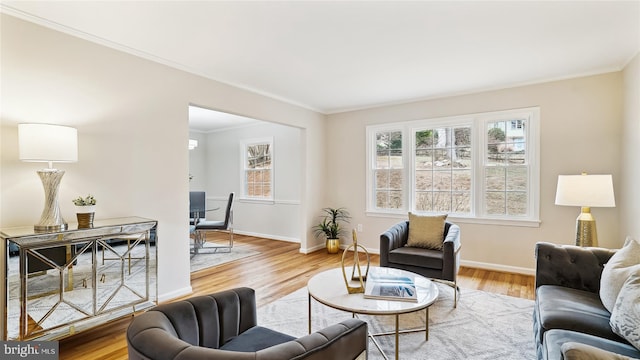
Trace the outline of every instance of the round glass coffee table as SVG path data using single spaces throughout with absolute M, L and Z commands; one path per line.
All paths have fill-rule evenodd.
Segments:
M 439 294 L 437 286 L 430 280 L 420 275 L 403 270 L 393 269 L 401 274 L 414 279 L 417 292 L 417 302 L 406 301 L 374 299 L 364 298 L 364 293 L 349 294 L 343 279 L 342 267 L 322 272 L 312 277 L 308 282 L 307 286 L 309 297 L 308 307 L 309 333 L 311 333 L 311 298 L 324 305 L 336 309 L 356 314 L 371 315 L 395 315 L 395 332 L 376 334 L 369 334 L 375 345 L 385 358 L 387 358 L 374 336 L 389 335 L 395 335 L 395 359 L 398 359 L 399 339 L 399 334 L 408 332 L 425 331 L 425 341 L 428 341 L 428 328 L 429 308 L 436 300 Z M 415 312 L 425 309 L 425 325 L 424 329 L 399 330 L 399 314 Z M 345 269 L 347 276 L 351 276 L 351 267 Z M 359 282 L 351 281 L 349 286 L 358 286 Z M 362 271 L 366 271 L 363 266 Z

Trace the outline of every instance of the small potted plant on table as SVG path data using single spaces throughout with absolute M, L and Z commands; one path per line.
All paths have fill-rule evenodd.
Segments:
M 340 243 L 339 238 L 345 232 L 341 226 L 341 223 L 349 223 L 350 216 L 347 210 L 343 208 L 324 208 L 323 210 L 322 220 L 319 224 L 313 227 L 316 238 L 325 238 L 326 242 L 327 252 L 333 254 L 339 252 Z
M 76 212 L 78 223 L 78 228 L 89 228 L 93 226 L 93 222 L 95 211 L 96 199 L 90 194 L 84 198 L 80 196 L 77 198 L 72 200 L 76 208 Z

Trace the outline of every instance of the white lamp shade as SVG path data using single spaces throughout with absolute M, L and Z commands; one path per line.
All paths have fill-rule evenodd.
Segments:
M 18 124 L 19 159 L 23 161 L 34 162 L 76 162 L 78 159 L 78 152 L 77 129 L 65 126 L 45 124 Z
M 557 205 L 588 207 L 615 207 L 615 200 L 612 179 L 612 175 L 584 175 L 559 175 L 558 179 L 555 203 Z

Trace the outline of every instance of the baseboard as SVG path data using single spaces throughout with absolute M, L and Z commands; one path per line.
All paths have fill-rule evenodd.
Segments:
M 326 247 L 324 244 L 320 244 L 309 248 L 302 248 L 301 247 L 300 252 L 304 254 L 308 254 L 313 252 L 318 251 L 322 249 L 326 249 Z
M 477 262 L 475 261 L 461 260 L 460 265 L 465 267 L 482 269 L 487 270 L 503 272 L 520 274 L 527 275 L 535 275 L 535 269 L 525 268 L 491 263 Z
M 172 291 L 171 292 L 162 294 L 158 296 L 158 303 L 162 303 L 180 297 L 194 293 L 193 292 L 192 286 L 188 286 L 183 288 Z
M 275 235 L 258 233 L 252 232 L 248 232 L 234 229 L 234 234 L 257 237 L 273 240 L 283 241 L 296 243 L 300 243 L 300 240 L 298 238 L 279 236 Z

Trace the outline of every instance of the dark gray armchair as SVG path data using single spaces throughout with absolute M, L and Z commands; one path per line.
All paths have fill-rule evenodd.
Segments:
M 158 306 L 134 318 L 127 329 L 128 358 L 132 360 L 226 359 L 233 360 L 249 360 L 304 359 L 315 360 L 338 359 L 350 360 L 366 358 L 367 348 L 367 323 L 357 319 L 349 319 L 306 336 L 297 338 L 257 325 L 257 314 L 254 290 L 249 288 L 237 288 L 235 289 Z
M 457 284 L 457 276 L 460 264 L 460 250 L 461 246 L 459 226 L 450 222 L 445 222 L 443 246 L 442 250 L 436 250 L 407 246 L 410 222 L 404 221 L 393 226 L 380 236 L 380 266 L 407 270 L 449 285 L 454 288 L 454 307 L 457 307 L 459 288 Z

